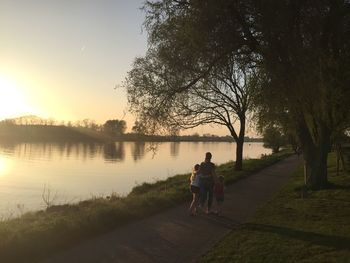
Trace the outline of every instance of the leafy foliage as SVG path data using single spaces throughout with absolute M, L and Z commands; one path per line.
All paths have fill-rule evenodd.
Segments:
M 229 11 L 232 3 L 224 1 L 205 1 L 204 5 L 199 1 L 147 1 L 144 6 L 146 14 L 145 26 L 149 35 L 149 43 L 146 55 L 135 59 L 132 70 L 128 72 L 125 84 L 128 94 L 128 100 L 131 111 L 137 116 L 138 122 L 142 123 L 147 133 L 173 132 L 177 130 L 196 127 L 200 125 L 213 124 L 226 126 L 237 144 L 236 157 L 236 169 L 242 169 L 243 147 L 247 115 L 251 109 L 251 88 L 256 71 L 254 60 L 247 59 L 243 49 L 237 51 L 242 41 L 237 42 L 243 35 L 236 20 Z M 234 35 L 230 27 L 223 26 L 221 22 L 228 23 L 238 31 Z M 234 18 L 234 21 L 225 21 L 227 17 Z M 224 21 L 218 15 L 223 15 Z M 232 41 L 233 34 L 236 41 Z
M 183 115 L 183 111 L 176 111 L 180 102 L 186 106 L 194 104 L 189 99 L 190 91 L 200 86 L 223 66 L 230 65 L 239 61 L 253 69 L 258 76 L 254 82 L 261 104 L 266 119 L 275 122 L 301 145 L 304 155 L 306 167 L 306 183 L 313 188 L 321 188 L 327 186 L 327 175 L 326 162 L 332 139 L 349 127 L 350 83 L 350 2 L 341 0 L 329 1 L 300 1 L 278 0 L 265 1 L 239 0 L 165 0 L 161 1 L 146 1 L 144 8 L 146 15 L 145 26 L 149 34 L 149 48 L 146 57 L 137 59 L 128 79 L 131 87 L 129 101 L 137 115 L 169 127 L 178 127 L 174 121 L 175 117 Z M 150 87 L 155 85 L 158 89 L 149 89 L 144 100 L 139 100 L 143 91 Z M 138 107 L 147 101 L 150 107 Z M 275 121 L 272 116 L 278 116 Z M 141 88 L 135 91 L 136 86 Z
M 126 128 L 126 123 L 124 120 L 120 120 L 116 119 L 114 120 L 110 120 L 106 121 L 104 125 L 103 124 L 104 131 L 112 135 L 121 135 L 125 133 L 127 126 Z
M 271 126 L 269 127 L 268 127 L 264 130 L 263 135 L 264 147 L 269 148 L 271 148 L 274 153 L 280 152 L 279 151 L 281 147 L 286 145 L 286 139 L 285 135 L 281 133 L 281 132 L 277 127 Z

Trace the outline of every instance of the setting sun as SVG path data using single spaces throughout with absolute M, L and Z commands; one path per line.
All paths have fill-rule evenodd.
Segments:
M 26 114 L 33 114 L 33 109 L 29 105 L 27 101 L 26 97 L 23 91 L 19 85 L 13 80 L 5 76 L 0 75 L 0 119 L 15 117 Z

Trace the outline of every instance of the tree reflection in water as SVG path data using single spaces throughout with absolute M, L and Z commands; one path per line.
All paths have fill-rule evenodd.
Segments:
M 19 158 L 26 159 L 43 159 L 49 161 L 58 157 L 69 159 L 73 156 L 76 158 L 84 160 L 93 159 L 100 155 L 101 155 L 104 144 L 98 143 L 75 143 L 71 142 L 63 143 L 33 142 L 29 143 L 21 142 L 23 143 L 9 142 L 0 142 L 0 154 L 15 156 Z
M 131 151 L 133 159 L 135 162 L 142 159 L 145 155 L 146 151 L 146 143 L 141 141 L 139 142 L 134 142 L 131 146 Z
M 106 161 L 111 162 L 119 162 L 124 160 L 125 158 L 125 153 L 124 142 L 112 142 L 114 143 L 109 143 L 104 145 L 103 147 L 104 157 Z
M 171 142 L 170 147 L 170 155 L 173 157 L 177 157 L 179 155 L 180 143 L 181 142 Z

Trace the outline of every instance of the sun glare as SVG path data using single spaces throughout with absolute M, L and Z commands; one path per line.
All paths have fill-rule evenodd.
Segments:
M 8 164 L 6 160 L 0 156 L 0 177 L 6 174 L 7 171 L 8 173 Z
M 19 85 L 13 80 L 4 76 L 0 75 L 0 119 L 15 117 L 28 114 L 34 114 L 31 108 L 28 104 L 27 100 L 23 91 Z

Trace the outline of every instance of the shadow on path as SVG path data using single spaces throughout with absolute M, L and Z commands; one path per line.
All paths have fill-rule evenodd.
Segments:
M 223 215 L 217 216 L 219 215 L 209 214 L 210 215 L 204 214 L 199 214 L 198 217 L 204 218 L 204 219 L 213 224 L 215 224 L 231 229 L 235 229 L 240 226 L 242 225 L 242 223 L 238 221 Z
M 314 244 L 327 247 L 339 249 L 350 249 L 350 238 L 332 235 L 318 234 L 318 233 L 303 231 L 285 227 L 270 225 L 258 224 L 254 224 L 248 223 L 244 225 L 244 229 L 251 230 L 261 232 L 271 233 L 286 237 L 304 241 Z

